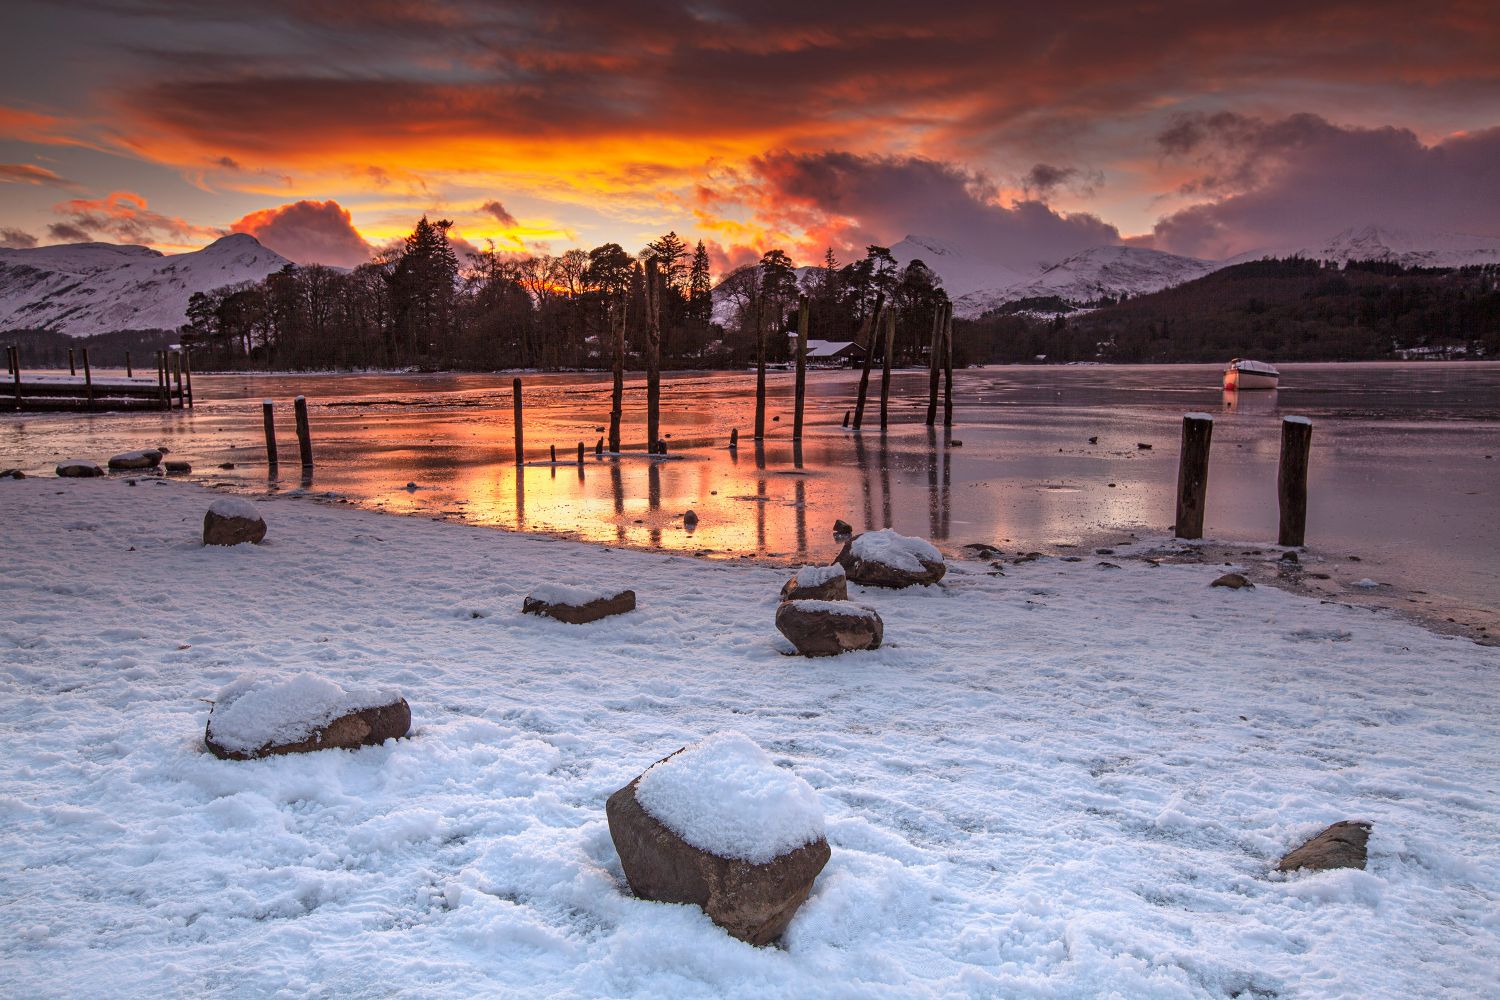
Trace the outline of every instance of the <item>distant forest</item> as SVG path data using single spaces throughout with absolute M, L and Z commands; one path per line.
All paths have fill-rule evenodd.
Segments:
M 609 368 L 621 340 L 627 368 L 640 368 L 648 340 L 644 261 L 652 259 L 660 276 L 660 359 L 664 368 L 743 368 L 763 352 L 771 363 L 788 359 L 788 331 L 795 328 L 800 287 L 788 254 L 776 249 L 724 278 L 715 291 L 704 245 L 691 249 L 672 232 L 633 255 L 616 244 L 527 258 L 482 251 L 461 264 L 447 237 L 449 222 L 422 219 L 403 245 L 349 272 L 318 266 L 289 266 L 263 280 L 193 295 L 186 325 L 176 331 L 130 331 L 77 339 L 44 330 L 8 334 L 30 364 L 65 365 L 67 348 L 88 346 L 95 365 L 120 365 L 129 349 L 137 365 L 151 366 L 151 352 L 172 342 L 191 346 L 195 368 L 280 370 L 398 368 L 477 370 Z M 1500 358 L 1500 268 L 1424 269 L 1377 262 L 1336 264 L 1295 258 L 1244 263 L 1155 294 L 1079 306 L 1056 299 L 1024 300 L 954 325 L 955 363 L 1104 361 L 1121 362 L 1221 361 L 1241 355 L 1272 361 L 1384 359 L 1414 348 L 1434 355 Z M 809 296 L 811 338 L 861 342 L 871 315 L 882 308 L 896 312 L 895 363 L 922 361 L 936 310 L 949 300 L 938 276 L 919 260 L 900 267 L 886 247 L 870 246 L 862 259 L 842 264 L 830 250 L 819 267 L 807 269 L 800 288 Z
M 1369 360 L 1396 358 L 1400 349 L 1428 349 L 1434 355 L 1500 358 L 1500 268 L 1492 266 L 1451 269 L 1406 268 L 1384 262 L 1351 262 L 1343 267 L 1303 258 L 1246 262 L 1164 291 L 1077 311 L 1054 299 L 1012 302 L 978 320 L 956 325 L 955 341 L 967 354 L 996 362 L 1050 361 L 1207 362 L 1242 356 L 1274 361 Z

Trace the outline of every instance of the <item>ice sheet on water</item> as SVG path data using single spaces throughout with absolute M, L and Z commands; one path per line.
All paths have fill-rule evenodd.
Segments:
M 760 865 L 824 836 L 824 815 L 816 792 L 806 781 L 775 764 L 758 745 L 740 733 L 724 732 L 708 738 L 649 768 L 638 783 L 636 797 L 644 809 L 691 845 L 721 857 L 741 859 Z
M 348 713 L 393 703 L 402 696 L 398 690 L 359 685 L 345 686 L 329 679 L 305 672 L 290 676 L 243 675 L 221 690 L 215 697 L 208 728 L 215 742 L 234 750 L 249 752 L 271 743 L 295 742 L 310 736 L 314 729 Z
M 938 549 L 925 540 L 902 535 L 891 529 L 884 529 L 860 534 L 852 543 L 851 552 L 856 558 L 868 562 L 874 562 L 908 572 L 917 573 L 923 572 L 923 562 L 941 563 L 944 559 Z

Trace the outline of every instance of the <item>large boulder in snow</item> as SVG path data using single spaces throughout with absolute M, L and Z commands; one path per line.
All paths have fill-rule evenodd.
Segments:
M 582 624 L 636 610 L 636 593 L 632 590 L 613 591 L 551 584 L 536 587 L 523 601 L 523 613 L 541 615 L 572 624 Z
M 799 654 L 806 656 L 831 656 L 850 651 L 879 648 L 883 639 L 883 621 L 876 611 L 844 601 L 793 600 L 780 603 L 775 620 L 776 628 L 793 643 Z
M 902 535 L 889 528 L 880 531 L 864 532 L 845 543 L 837 559 L 844 568 L 849 580 L 862 585 L 896 588 L 937 583 L 945 575 L 946 567 L 942 554 L 927 541 Z
M 304 672 L 290 677 L 244 676 L 223 689 L 217 694 L 206 726 L 205 741 L 210 751 L 222 759 L 247 760 L 266 756 L 331 749 L 352 749 L 407 735 L 412 720 L 409 706 L 398 690 L 359 686 L 345 686 Z
M 59 463 L 56 467 L 56 475 L 60 477 L 73 478 L 86 478 L 103 476 L 104 472 L 97 464 L 91 461 L 78 459 L 68 459 Z
M 1338 868 L 1352 868 L 1365 869 L 1367 861 L 1367 842 L 1373 825 L 1365 821 L 1340 821 L 1330 826 L 1302 845 L 1284 856 L 1276 869 L 1284 872 L 1298 869 L 1323 870 Z
M 721 734 L 664 758 L 608 799 L 606 809 L 610 833 L 632 892 L 646 900 L 697 905 L 730 935 L 754 945 L 768 944 L 782 935 L 830 857 L 818 795 L 804 780 L 775 765 L 755 743 L 737 734 Z
M 237 497 L 226 497 L 215 500 L 205 515 L 203 527 L 203 545 L 232 545 L 244 543 L 260 543 L 266 534 L 266 524 L 253 503 Z
M 843 601 L 848 599 L 846 574 L 842 565 L 835 563 L 829 566 L 804 566 L 782 587 L 781 596 L 783 600 L 804 600 Z
M 112 456 L 108 461 L 109 469 L 124 471 L 153 469 L 158 466 L 162 458 L 162 451 L 153 449 L 126 452 Z

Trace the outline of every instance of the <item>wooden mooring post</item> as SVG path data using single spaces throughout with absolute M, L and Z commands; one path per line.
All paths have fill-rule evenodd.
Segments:
M 70 376 L 76 377 L 75 351 L 72 347 L 67 350 L 70 372 Z
M 513 380 L 513 417 L 515 452 L 515 462 L 518 466 L 524 463 L 523 415 L 522 384 L 522 379 L 516 376 Z
M 943 337 L 945 358 L 944 363 L 945 374 L 944 379 L 944 426 L 950 428 L 954 425 L 953 410 L 953 305 L 949 302 L 944 304 L 944 333 Z
M 155 354 L 157 373 L 157 383 L 158 401 L 163 409 L 170 409 L 170 404 L 166 365 L 166 351 L 158 350 Z
M 738 428 L 732 428 L 728 446 L 730 450 L 737 450 L 739 441 L 738 438 Z
M 1176 513 L 1174 532 L 1176 537 L 1184 539 L 1197 539 L 1202 538 L 1213 420 L 1212 416 L 1204 413 L 1192 413 L 1184 416 L 1179 466 Z
M 660 434 L 660 358 L 661 330 L 660 315 L 662 290 L 657 259 L 651 257 L 645 261 L 645 294 L 647 317 L 647 433 L 648 451 L 655 453 Z
M 95 407 L 94 389 L 93 388 L 89 355 L 87 348 L 82 348 L 82 358 L 84 369 L 87 406 L 91 412 Z
M 554 466 L 557 462 L 557 452 L 555 444 L 549 446 L 550 454 L 550 461 Z
M 192 409 L 194 402 L 190 361 L 190 352 L 184 350 L 182 354 L 182 364 L 183 370 L 186 380 L 186 392 L 187 406 Z
M 272 400 L 266 398 L 262 403 L 263 425 L 268 467 L 271 474 L 274 475 L 278 467 L 278 451 L 275 433 L 274 414 L 274 405 Z
M 585 456 L 585 446 L 583 441 L 579 441 L 577 447 L 577 463 L 580 467 L 584 464 Z
M 796 359 L 794 418 L 793 439 L 794 443 L 800 443 L 803 435 L 806 380 L 806 360 L 810 315 L 810 309 L 807 295 L 803 293 L 799 298 Z
M 19 358 L 19 346 L 10 346 L 7 353 L 13 380 L 15 399 L 15 406 L 18 411 L 22 405 L 22 391 L 21 368 Z
M 884 303 L 884 292 L 877 293 L 873 311 L 865 319 L 860 332 L 860 338 L 864 343 L 865 354 L 857 396 L 853 425 L 854 430 L 861 430 L 871 368 L 873 361 L 877 330 L 876 323 Z
M 305 474 L 313 468 L 314 463 L 311 443 L 307 404 L 305 397 L 299 394 L 294 401 L 295 423 L 302 469 Z
M 929 346 L 929 398 L 925 421 L 926 426 L 931 427 L 935 425 L 939 392 L 940 372 L 939 362 L 943 329 L 943 304 L 939 303 L 935 308 Z
M 125 363 L 127 370 L 127 378 L 133 378 L 133 368 L 130 351 L 125 351 Z
M 764 438 L 765 428 L 766 380 L 766 337 L 764 311 L 764 305 L 758 303 L 756 327 L 756 361 L 757 365 L 756 398 L 753 431 L 754 442 L 760 443 Z
M 183 373 L 183 356 L 180 352 L 173 352 L 172 360 L 175 378 L 177 401 L 177 409 L 185 409 L 185 393 Z
M 1290 547 L 1299 547 L 1305 544 L 1307 505 L 1308 471 L 1312 430 L 1311 419 L 1300 416 L 1288 416 L 1283 419 L 1280 460 L 1278 478 L 1279 516 L 1278 545 Z
M 885 328 L 883 352 L 880 409 L 880 426 L 882 431 L 886 431 L 888 424 L 888 413 L 895 331 L 895 310 L 888 310 L 885 317 Z

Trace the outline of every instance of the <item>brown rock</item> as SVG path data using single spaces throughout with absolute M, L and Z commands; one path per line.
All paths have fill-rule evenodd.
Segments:
M 849 537 L 853 532 L 852 526 L 842 519 L 836 519 L 833 529 L 833 533 L 836 540 Z
M 140 470 L 156 468 L 160 464 L 162 457 L 162 452 L 152 449 L 122 453 L 111 457 L 108 462 L 110 470 Z
M 826 839 L 802 846 L 763 864 L 722 858 L 692 846 L 644 810 L 635 797 L 639 777 L 607 799 L 606 813 L 611 836 L 632 892 L 644 900 L 697 905 L 730 935 L 754 945 L 765 945 L 779 938 L 809 894 L 815 880 L 831 856 Z
M 848 579 L 857 584 L 897 589 L 915 585 L 935 584 L 941 580 L 946 572 L 946 563 L 918 560 L 923 568 L 922 572 L 915 573 L 879 562 L 862 560 L 854 556 L 852 550 L 853 543 L 859 536 L 844 542 L 836 561 L 844 566 Z
M 246 543 L 259 544 L 264 538 L 267 530 L 265 521 L 261 518 L 221 514 L 211 509 L 205 513 L 203 528 L 203 544 L 230 546 Z
M 185 461 L 168 461 L 164 464 L 167 474 L 190 474 L 192 470 L 191 464 Z
M 25 473 L 19 469 L 7 469 L 0 473 L 0 479 L 10 479 L 21 480 L 26 478 Z
M 1254 589 L 1254 585 L 1243 575 L 1236 573 L 1228 573 L 1216 578 L 1209 586 L 1214 587 L 1221 587 L 1233 589 Z
M 274 755 L 311 752 L 327 749 L 353 749 L 367 745 L 378 745 L 387 739 L 404 737 L 410 729 L 411 717 L 409 705 L 402 697 L 396 703 L 364 709 L 341 716 L 316 729 L 305 739 L 292 743 L 268 744 L 249 752 L 228 748 L 216 742 L 213 737 L 213 716 L 211 711 L 205 734 L 205 743 L 214 755 L 222 759 L 247 760 Z
M 1338 868 L 1352 868 L 1365 869 L 1367 861 L 1367 843 L 1373 824 L 1365 821 L 1340 821 L 1330 826 L 1299 847 L 1285 855 L 1276 868 L 1284 872 L 1298 869 L 1323 870 Z
M 781 588 L 781 597 L 783 601 L 796 600 L 846 601 L 848 597 L 847 588 L 847 579 L 846 574 L 840 573 L 818 584 L 798 586 L 796 574 Z
M 523 601 L 523 613 L 546 616 L 571 624 L 584 624 L 607 617 L 626 613 L 636 609 L 636 593 L 632 590 L 624 590 L 612 596 L 599 598 L 580 605 L 573 605 L 562 603 L 551 603 L 528 596 Z
M 99 466 L 91 462 L 79 460 L 71 460 L 58 464 L 55 471 L 58 477 L 75 478 L 86 478 L 103 476 L 104 472 Z
M 831 656 L 850 651 L 879 648 L 883 639 L 883 623 L 877 612 L 851 605 L 845 610 L 834 607 L 838 602 L 791 600 L 778 605 L 775 621 L 777 629 L 792 642 L 801 656 Z

